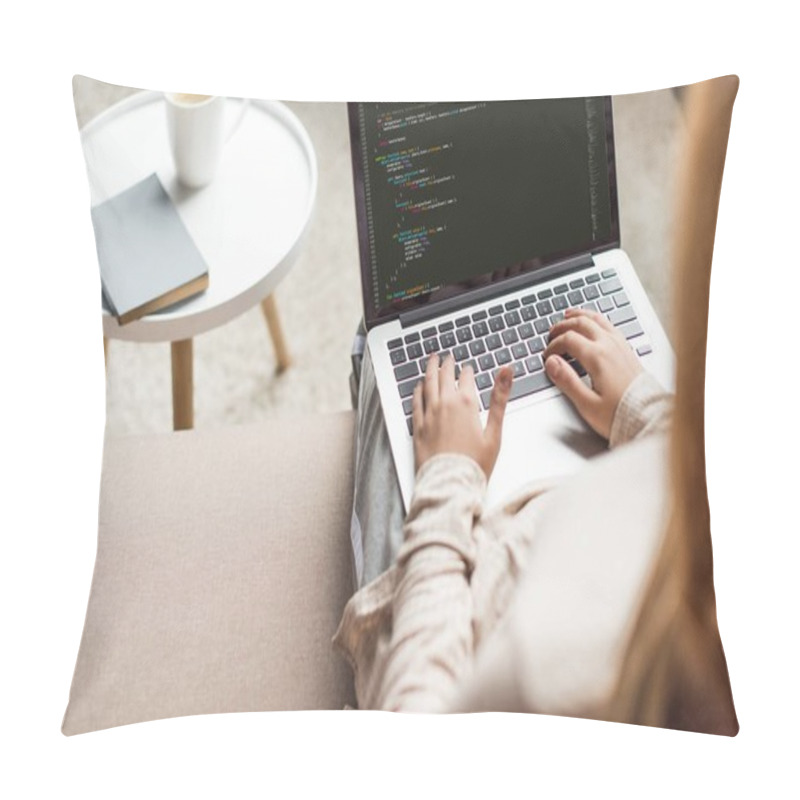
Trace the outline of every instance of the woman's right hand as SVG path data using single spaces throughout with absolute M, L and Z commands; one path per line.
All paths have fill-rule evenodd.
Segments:
M 564 318 L 551 328 L 549 343 L 544 353 L 546 371 L 551 380 L 573 403 L 580 414 L 597 433 L 608 439 L 618 404 L 627 388 L 644 368 L 626 340 L 602 314 L 582 309 L 568 309 Z M 564 355 L 577 359 L 585 368 L 591 380 L 591 389 L 582 381 L 576 371 L 563 359 Z

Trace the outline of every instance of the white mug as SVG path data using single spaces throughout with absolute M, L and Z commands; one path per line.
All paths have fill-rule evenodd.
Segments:
M 239 115 L 226 135 L 224 131 L 225 97 L 179 93 L 165 93 L 169 139 L 178 179 L 184 185 L 191 188 L 201 188 L 211 182 L 218 168 L 224 146 L 240 125 L 249 100 L 242 100 Z

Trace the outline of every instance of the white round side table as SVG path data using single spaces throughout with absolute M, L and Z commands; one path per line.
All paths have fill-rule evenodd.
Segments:
M 81 137 L 87 166 L 92 207 L 156 172 L 209 267 L 209 287 L 205 292 L 181 304 L 121 326 L 109 312 L 103 311 L 104 345 L 112 338 L 144 342 L 170 341 L 172 350 L 173 420 L 175 430 L 193 427 L 193 337 L 228 322 L 260 302 L 273 340 L 279 371 L 291 363 L 272 292 L 289 270 L 302 245 L 315 202 L 317 183 L 317 163 L 312 143 L 300 121 L 280 102 L 251 100 L 242 119 L 226 145 L 217 175 L 209 185 L 199 190 L 187 189 L 177 181 L 169 145 L 163 94 L 154 92 L 140 92 L 107 109 L 83 128 Z M 234 121 L 241 112 L 239 99 L 226 99 L 226 120 Z

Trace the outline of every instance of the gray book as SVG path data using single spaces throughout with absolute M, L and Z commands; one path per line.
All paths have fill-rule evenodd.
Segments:
M 145 179 L 92 209 L 92 215 L 104 300 L 121 325 L 184 300 L 206 289 L 209 281 L 207 265 L 155 172 Z

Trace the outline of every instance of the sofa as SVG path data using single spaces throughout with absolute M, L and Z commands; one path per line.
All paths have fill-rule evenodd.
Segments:
M 330 644 L 344 606 L 354 589 L 350 533 L 353 488 L 354 412 L 345 412 L 230 428 L 111 438 L 105 442 L 99 513 L 98 553 L 84 631 L 62 731 L 67 735 L 153 719 L 222 712 L 324 709 L 341 709 L 355 704 L 351 668 Z

